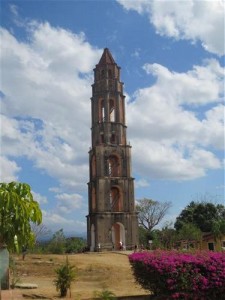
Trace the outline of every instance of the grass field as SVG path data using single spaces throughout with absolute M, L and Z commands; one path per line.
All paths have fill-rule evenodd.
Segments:
M 127 252 L 114 253 L 108 252 L 103 253 L 89 253 L 69 255 L 68 257 L 70 264 L 77 266 L 77 280 L 72 285 L 72 299 L 92 299 L 95 291 L 100 291 L 105 288 L 113 292 L 117 296 L 145 295 L 149 294 L 139 286 L 136 283 L 131 271 L 130 265 L 128 259 Z M 41 295 L 53 299 L 58 298 L 58 294 L 53 283 L 55 276 L 55 269 L 59 266 L 64 263 L 66 259 L 66 255 L 40 255 L 28 254 L 23 262 L 21 257 L 16 256 L 15 258 L 17 269 L 17 273 L 21 283 L 34 283 L 38 285 L 38 289 L 27 290 L 23 290 L 22 293 L 28 295 L 36 295 L 36 299 Z

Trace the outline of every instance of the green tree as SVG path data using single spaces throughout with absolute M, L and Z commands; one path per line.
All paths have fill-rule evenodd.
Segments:
M 159 202 L 151 199 L 143 198 L 145 199 L 137 200 L 138 204 L 136 205 L 136 209 L 138 213 L 138 217 L 139 225 L 144 228 L 150 232 L 151 232 L 154 227 L 160 223 L 168 211 L 171 206 L 171 202 Z
M 187 223 L 182 226 L 182 227 L 178 232 L 178 239 L 182 240 L 186 240 L 185 241 L 187 245 L 187 249 L 189 249 L 192 244 L 192 243 L 199 242 L 200 242 L 202 235 L 201 230 L 195 225 L 191 223 Z
M 160 241 L 160 246 L 164 249 L 171 249 L 173 248 L 175 243 L 177 239 L 177 235 L 176 230 L 170 227 L 170 224 L 166 224 L 159 232 L 158 230 L 158 234 Z
M 70 238 L 66 238 L 65 251 L 67 253 L 78 253 L 83 251 L 83 250 L 86 246 L 86 242 L 83 238 L 75 237 L 68 237 Z
M 213 223 L 216 221 L 223 220 L 225 217 L 225 208 L 223 205 L 219 204 L 216 205 L 210 202 L 196 202 L 192 201 L 189 205 L 182 210 L 180 214 L 176 219 L 174 226 L 178 231 L 186 224 L 188 223 L 192 223 L 198 227 L 202 232 L 211 232 L 212 230 Z
M 23 245 L 29 246 L 34 242 L 34 238 L 31 227 L 31 222 L 38 224 L 40 224 L 42 220 L 42 213 L 39 206 L 38 202 L 35 201 L 31 192 L 31 188 L 27 183 L 12 182 L 10 183 L 0 183 L 0 244 L 6 244 L 10 252 L 15 250 L 15 238 L 18 243 L 18 248 L 21 249 Z
M 48 246 L 48 249 L 51 253 L 56 254 L 61 254 L 65 253 L 66 247 L 66 238 L 64 234 L 62 227 L 61 229 L 57 231 L 54 233 L 52 238 Z
M 216 242 L 219 238 L 220 243 L 222 239 L 222 238 L 225 233 L 225 219 L 222 219 L 218 220 L 214 220 L 213 224 L 212 225 L 212 229 L 211 231 L 214 237 L 214 238 Z

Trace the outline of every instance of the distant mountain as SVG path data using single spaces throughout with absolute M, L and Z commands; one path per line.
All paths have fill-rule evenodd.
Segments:
M 75 237 L 77 237 L 82 238 L 86 240 L 87 238 L 87 234 L 88 233 L 84 232 L 65 231 L 64 234 L 66 238 Z M 54 233 L 50 233 L 42 237 L 38 238 L 38 241 L 45 241 L 43 242 L 48 241 L 52 239 Z

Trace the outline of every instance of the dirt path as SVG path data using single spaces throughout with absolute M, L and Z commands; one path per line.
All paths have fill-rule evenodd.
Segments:
M 88 298 L 92 300 L 94 291 L 100 291 L 105 288 L 113 292 L 118 296 L 139 295 L 146 295 L 148 293 L 135 283 L 134 277 L 133 277 L 128 259 L 128 252 L 115 253 L 107 252 L 105 253 L 94 253 L 76 254 L 68 256 L 70 264 L 75 265 L 77 269 L 77 280 L 73 283 L 71 291 L 72 295 L 72 299 L 83 300 Z M 17 273 L 21 283 L 33 283 L 38 285 L 38 288 L 30 290 L 26 289 L 21 289 L 22 294 L 28 296 L 35 295 L 42 298 L 47 297 L 49 299 L 58 299 L 58 294 L 53 283 L 55 276 L 55 269 L 65 262 L 66 256 L 64 255 L 38 255 L 28 254 L 24 262 L 20 257 L 15 257 L 17 268 Z M 1 299 L 5 300 L 9 299 Z

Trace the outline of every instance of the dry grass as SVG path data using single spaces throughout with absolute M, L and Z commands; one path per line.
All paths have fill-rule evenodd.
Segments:
M 94 291 L 100 291 L 105 288 L 113 292 L 118 296 L 141 295 L 146 295 L 147 293 L 140 286 L 136 284 L 132 274 L 128 258 L 125 252 L 117 253 L 105 252 L 107 253 L 91 253 L 68 255 L 69 262 L 77 267 L 77 280 L 73 283 L 71 291 L 72 293 L 72 299 L 92 299 Z M 49 298 L 57 298 L 58 294 L 53 283 L 55 276 L 55 269 L 60 265 L 64 263 L 66 258 L 64 255 L 33 255 L 31 254 L 26 256 L 25 261 L 22 261 L 21 257 L 16 257 L 17 268 L 20 279 L 20 283 L 34 283 L 38 285 L 38 288 L 34 290 L 22 290 L 27 295 L 35 294 L 36 295 L 43 295 Z

